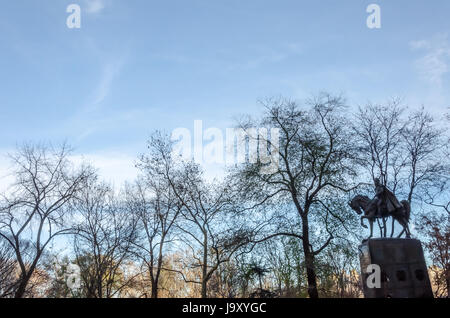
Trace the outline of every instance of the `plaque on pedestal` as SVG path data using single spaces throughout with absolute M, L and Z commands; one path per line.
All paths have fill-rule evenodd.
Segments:
M 362 284 L 365 298 L 432 298 L 433 295 L 426 265 L 422 248 L 420 241 L 416 239 L 390 238 L 378 238 L 374 239 L 368 239 L 359 246 Z M 372 264 L 378 265 L 380 270 L 380 284 L 378 288 L 368 285 L 373 267 L 367 267 Z

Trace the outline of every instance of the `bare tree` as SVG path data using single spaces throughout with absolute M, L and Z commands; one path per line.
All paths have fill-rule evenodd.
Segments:
M 167 244 L 173 240 L 172 234 L 175 223 L 181 211 L 181 204 L 174 194 L 172 189 L 166 180 L 157 175 L 148 176 L 144 179 L 139 179 L 133 187 L 128 188 L 127 195 L 127 205 L 130 212 L 135 214 L 140 224 L 139 229 L 140 239 L 132 243 L 136 250 L 135 254 L 143 261 L 147 269 L 149 275 L 151 287 L 151 298 L 158 298 L 159 281 L 163 267 L 164 255 Z
M 354 130 L 359 140 L 359 148 L 364 167 L 368 167 L 372 178 L 380 177 L 383 184 L 389 186 L 394 193 L 403 193 L 410 204 L 414 198 L 416 193 L 420 192 L 416 198 L 423 202 L 422 191 L 430 187 L 440 187 L 448 179 L 449 167 L 445 162 L 442 150 L 445 146 L 444 130 L 437 127 L 433 117 L 422 108 L 418 111 L 412 112 L 408 117 L 404 117 L 405 110 L 398 99 L 395 99 L 384 106 L 371 104 L 359 109 L 354 124 Z
M 20 269 L 20 279 L 14 296 L 20 298 L 24 296 L 28 284 L 47 246 L 55 237 L 71 233 L 71 228 L 65 225 L 65 217 L 69 211 L 69 205 L 85 180 L 92 172 L 86 167 L 74 168 L 69 161 L 69 149 L 66 144 L 58 148 L 43 144 L 35 145 L 27 144 L 22 147 L 14 154 L 10 156 L 14 167 L 13 173 L 16 180 L 7 193 L 3 195 L 0 211 L 0 236 L 7 241 L 15 253 L 15 257 Z
M 209 281 L 220 265 L 229 261 L 232 255 L 248 242 L 248 238 L 245 234 L 230 228 L 224 213 L 230 204 L 230 197 L 226 187 L 222 186 L 217 183 L 213 184 L 208 184 L 202 180 L 201 173 L 196 165 L 187 165 L 183 179 L 182 187 L 179 191 L 183 194 L 178 196 L 183 205 L 182 216 L 182 222 L 178 227 L 186 239 L 184 241 L 189 247 L 192 253 L 193 262 L 192 266 L 201 268 L 201 279 L 198 281 L 190 281 L 201 285 L 201 292 L 202 298 L 208 297 L 207 291 Z
M 327 291 L 332 297 L 347 298 L 358 298 L 362 293 L 362 286 L 360 282 L 360 278 L 357 270 L 355 269 L 359 267 L 357 255 L 353 245 L 348 244 L 348 242 L 335 242 L 326 252 L 323 256 L 322 262 L 326 267 L 330 269 L 330 278 L 333 282 L 332 289 Z
M 315 257 L 327 247 L 336 235 L 328 226 L 328 221 L 335 218 L 344 225 L 346 220 L 338 215 L 332 204 L 333 200 L 353 188 L 349 182 L 356 177 L 355 155 L 351 135 L 348 130 L 349 122 L 338 113 L 344 109 L 342 98 L 324 94 L 308 103 L 308 108 L 301 109 L 297 103 L 287 100 L 271 100 L 265 103 L 267 111 L 259 126 L 280 129 L 280 140 L 279 147 L 269 140 L 265 140 L 273 152 L 278 152 L 280 159 L 279 168 L 274 173 L 261 173 L 262 162 L 244 164 L 237 172 L 236 178 L 241 184 L 239 188 L 244 200 L 258 204 L 271 200 L 279 203 L 283 202 L 292 205 L 300 220 L 300 231 L 290 232 L 277 232 L 263 239 L 281 235 L 291 236 L 301 240 L 304 254 L 309 297 L 318 298 L 315 264 Z M 322 232 L 317 239 L 313 239 L 315 230 L 311 235 L 311 219 L 316 218 L 316 225 Z M 241 123 L 240 126 L 248 131 L 248 127 L 256 127 L 252 121 Z M 267 151 L 263 147 L 261 151 Z
M 304 269 L 303 254 L 298 240 L 292 237 L 281 237 L 281 238 L 268 241 L 263 244 L 264 249 L 262 254 L 267 258 L 274 276 L 278 293 L 283 297 L 299 297 L 306 289 L 303 283 Z
M 369 104 L 364 107 L 360 107 L 354 123 L 353 128 L 359 140 L 359 152 L 361 153 L 364 167 L 367 167 L 373 180 L 378 177 L 384 185 L 389 185 L 395 194 L 400 180 L 400 174 L 406 163 L 406 156 L 402 144 L 406 122 L 401 118 L 405 110 L 399 99 L 393 99 L 385 105 L 377 105 Z
M 167 135 L 156 132 L 152 137 L 149 143 L 150 154 L 141 157 L 140 168 L 148 172 L 148 176 L 152 179 L 159 177 L 166 181 L 178 201 L 177 210 L 180 214 L 179 221 L 175 224 L 183 243 L 187 245 L 192 254 L 193 263 L 187 266 L 201 269 L 201 276 L 199 280 L 187 279 L 182 270 L 178 271 L 188 283 L 201 284 L 201 297 L 206 298 L 208 283 L 214 273 L 222 263 L 228 262 L 231 256 L 242 246 L 246 243 L 246 238 L 227 228 L 224 216 L 224 212 L 232 206 L 231 194 L 225 186 L 208 184 L 204 181 L 200 167 L 192 162 L 177 161 L 177 158 L 173 158 L 172 143 Z
M 405 114 L 406 110 L 397 98 L 383 106 L 370 104 L 360 109 L 356 116 L 353 127 L 358 140 L 358 146 L 363 162 L 363 167 L 374 178 L 379 177 L 384 185 L 388 186 L 397 195 L 404 195 L 410 204 L 423 202 L 436 205 L 447 205 L 441 201 L 449 182 L 450 167 L 446 159 L 445 149 L 448 149 L 448 142 L 445 138 L 445 129 L 440 129 L 432 116 L 423 109 L 412 112 L 407 116 Z M 384 234 L 386 232 L 385 221 L 383 221 Z M 391 237 L 394 232 L 394 225 L 392 225 Z
M 132 282 L 133 274 L 127 276 L 126 266 L 130 256 L 131 246 L 136 239 L 136 221 L 133 216 L 128 214 L 122 203 L 115 198 L 113 190 L 107 185 L 92 179 L 85 183 L 85 187 L 75 201 L 74 208 L 80 221 L 74 228 L 76 232 L 74 239 L 74 249 L 76 256 L 75 263 L 80 267 L 81 278 L 85 292 L 85 297 L 92 298 L 110 298 L 117 295 Z
M 433 273 L 433 282 L 436 288 L 435 293 L 436 297 L 450 297 L 450 228 L 450 216 L 447 214 L 433 214 L 435 215 L 423 214 L 417 223 L 418 230 L 426 236 L 425 248 L 429 253 L 434 265 L 430 268 Z
M 227 262 L 220 264 L 218 268 L 212 276 L 209 283 L 209 296 L 215 298 L 235 298 L 239 296 L 239 290 L 241 286 L 242 281 L 241 272 L 235 256 Z
M 430 188 L 434 189 L 439 193 L 448 184 L 450 177 L 450 165 L 446 160 L 445 150 L 448 149 L 448 141 L 446 141 L 444 136 L 445 130 L 436 127 L 436 123 L 432 116 L 423 109 L 414 112 L 408 117 L 406 126 L 402 133 L 405 149 L 407 156 L 406 164 L 407 170 L 406 176 L 407 180 L 407 199 L 410 204 L 416 194 L 417 201 L 424 201 L 424 192 L 429 192 Z

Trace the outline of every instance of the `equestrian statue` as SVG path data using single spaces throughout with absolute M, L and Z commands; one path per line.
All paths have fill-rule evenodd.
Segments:
M 364 219 L 368 219 L 370 226 L 370 239 L 373 235 L 373 224 L 375 220 L 377 220 L 383 237 L 386 237 L 386 221 L 388 217 L 392 217 L 392 223 L 391 238 L 394 234 L 394 224 L 396 220 L 403 228 L 402 232 L 397 236 L 400 237 L 405 233 L 408 239 L 411 235 L 408 224 L 410 219 L 410 205 L 408 201 L 404 200 L 399 202 L 395 195 L 384 185 L 380 181 L 378 178 L 374 178 L 375 188 L 375 197 L 372 199 L 366 196 L 360 195 L 356 195 L 349 203 L 350 207 L 360 215 L 363 214 L 361 217 L 361 224 L 364 228 L 368 228 L 364 223 Z M 381 219 L 383 226 L 380 225 L 379 220 Z

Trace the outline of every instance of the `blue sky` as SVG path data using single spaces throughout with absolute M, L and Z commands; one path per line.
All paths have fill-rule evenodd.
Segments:
M 255 114 L 261 109 L 256 100 L 276 95 L 302 99 L 323 90 L 345 94 L 350 105 L 364 104 L 368 101 L 381 102 L 393 96 L 401 96 L 410 107 L 425 106 L 436 115 L 444 113 L 450 105 L 450 2 L 446 0 L 349 1 L 249 0 L 171 0 L 159 1 L 137 0 L 2 0 L 0 8 L 0 136 L 0 154 L 5 154 L 19 142 L 33 140 L 67 141 L 76 148 L 76 153 L 86 155 L 112 180 L 119 182 L 133 174 L 132 160 L 145 149 L 145 141 L 153 129 L 193 128 L 194 119 L 202 119 L 206 127 L 231 127 L 235 116 L 244 113 Z M 366 8 L 371 2 L 381 6 L 381 29 L 368 29 L 366 25 Z M 73 2 L 81 7 L 81 29 L 68 29 L 66 7 Z

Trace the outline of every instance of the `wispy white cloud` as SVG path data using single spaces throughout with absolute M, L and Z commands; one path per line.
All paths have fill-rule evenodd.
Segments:
M 436 36 L 429 40 L 419 40 L 410 42 L 410 47 L 414 50 L 425 51 L 425 55 L 415 61 L 415 65 L 423 79 L 424 79 L 431 84 L 441 87 L 445 76 L 450 70 L 450 46 L 447 34 Z
M 111 87 L 115 78 L 120 72 L 122 68 L 123 64 L 123 60 L 113 60 L 115 61 L 108 62 L 102 66 L 101 76 L 98 84 L 93 94 L 93 100 L 88 106 L 89 109 L 95 109 L 99 107 L 99 106 L 105 99 L 110 93 Z
M 79 142 L 97 131 L 110 126 L 110 122 L 115 121 L 116 114 L 111 113 L 111 108 L 105 109 L 110 104 L 108 98 L 113 90 L 115 81 L 118 79 L 123 69 L 127 62 L 127 52 L 116 52 L 106 51 L 100 48 L 94 38 L 90 37 L 86 37 L 85 42 L 86 46 L 86 50 L 90 52 L 98 61 L 98 66 L 92 86 L 91 90 L 88 95 L 84 97 L 82 106 L 64 122 L 62 128 L 66 131 L 76 132 L 76 141 Z
M 94 14 L 101 12 L 105 7 L 106 5 L 106 1 L 104 0 L 85 0 L 85 10 L 87 13 Z
M 98 74 L 96 77 L 96 83 L 83 106 L 81 112 L 88 113 L 100 109 L 102 104 L 109 95 L 111 91 L 114 81 L 119 77 L 122 70 L 128 59 L 128 53 L 126 49 L 119 51 L 106 50 L 100 47 L 97 39 L 87 35 L 84 39 L 85 50 L 89 52 L 98 62 Z

